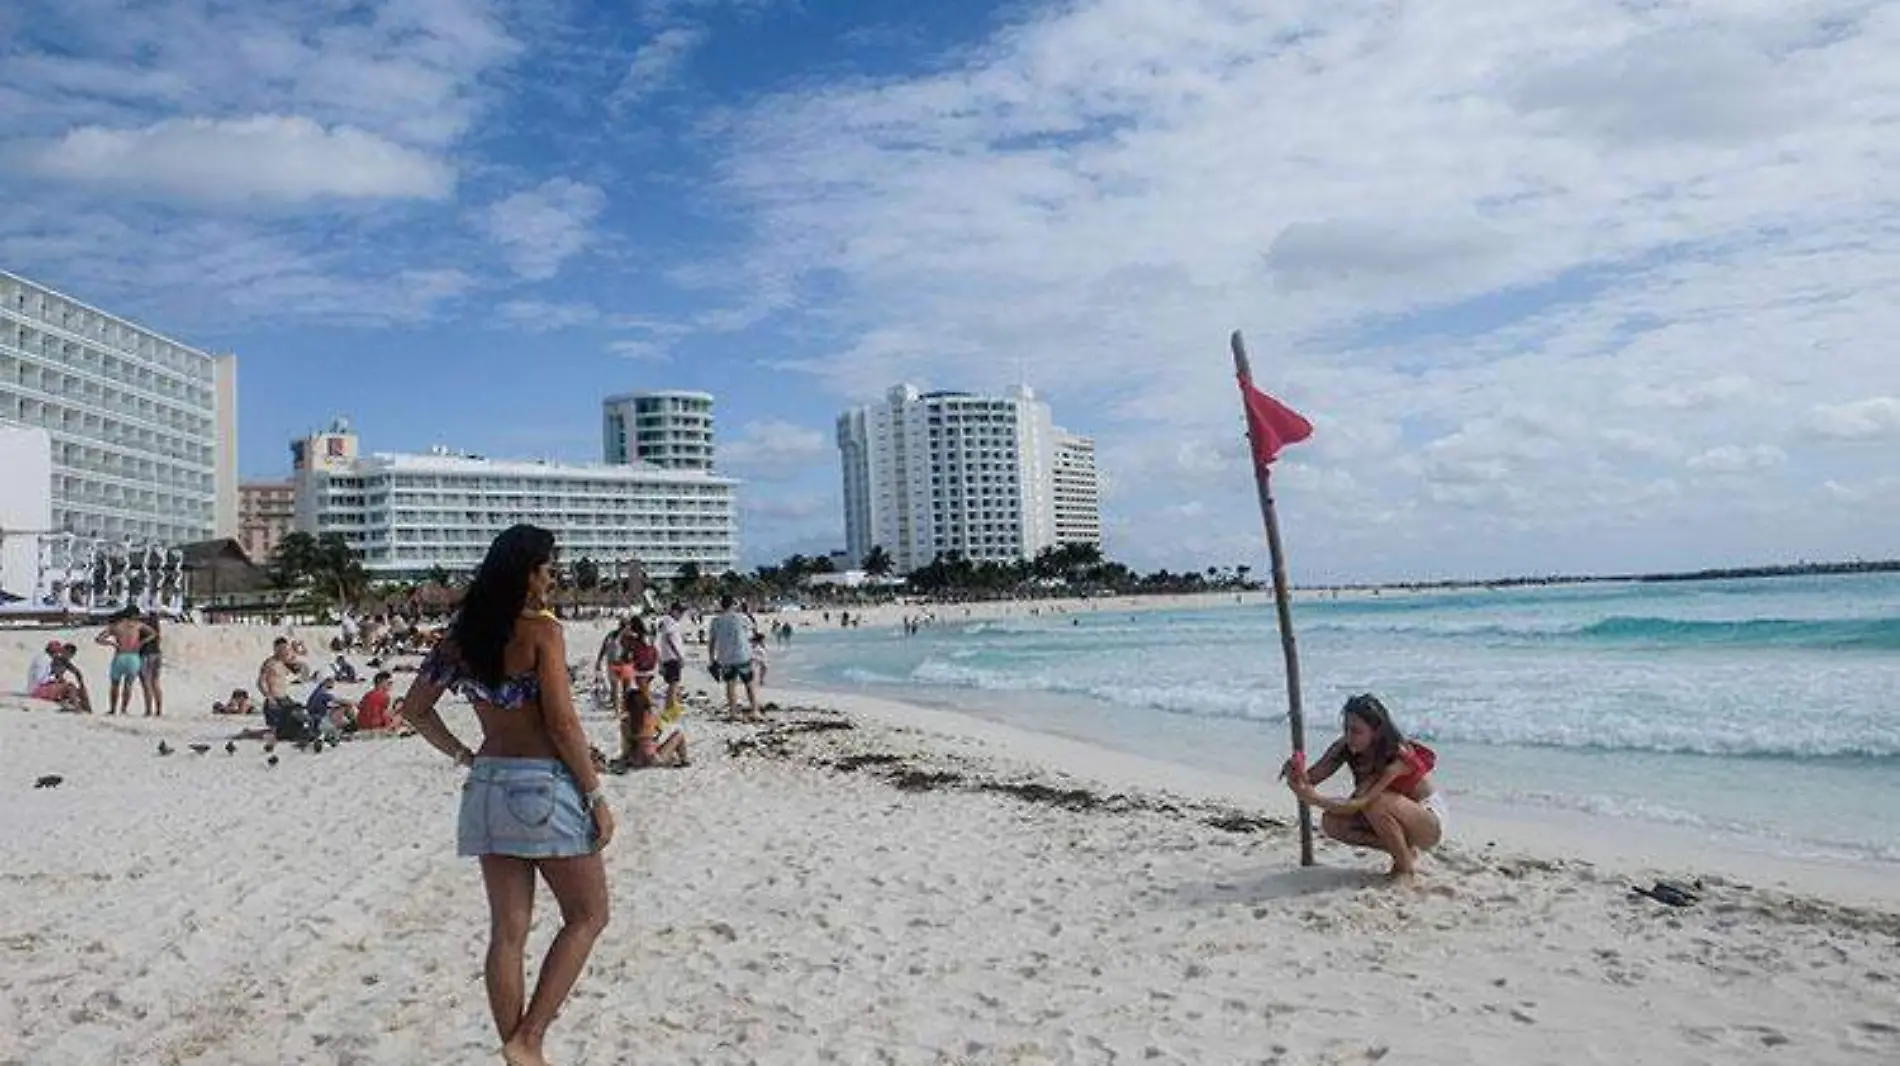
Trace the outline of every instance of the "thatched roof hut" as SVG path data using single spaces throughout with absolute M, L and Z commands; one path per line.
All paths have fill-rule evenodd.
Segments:
M 225 538 L 180 545 L 186 577 L 187 598 L 195 602 L 207 602 L 222 596 L 256 592 L 271 587 L 267 570 L 252 561 L 236 539 Z

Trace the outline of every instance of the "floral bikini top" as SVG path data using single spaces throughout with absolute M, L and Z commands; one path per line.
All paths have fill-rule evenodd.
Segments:
M 458 656 L 446 652 L 439 646 L 425 659 L 418 672 L 421 678 L 474 702 L 484 703 L 506 710 L 517 710 L 539 699 L 540 693 L 537 672 L 531 669 L 503 679 L 499 685 L 491 686 L 471 674 Z

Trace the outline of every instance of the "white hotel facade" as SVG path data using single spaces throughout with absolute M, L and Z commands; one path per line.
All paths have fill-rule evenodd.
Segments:
M 439 450 L 424 454 L 359 453 L 357 436 L 341 422 L 292 444 L 297 530 L 315 534 L 337 533 L 362 554 L 365 567 L 376 579 L 419 579 L 436 567 L 463 576 L 479 564 L 494 536 L 513 525 L 527 521 L 555 532 L 565 562 L 591 559 L 609 576 L 623 564 L 638 563 L 648 578 L 673 578 L 687 562 L 712 575 L 735 569 L 739 553 L 734 493 L 738 482 L 704 470 L 674 470 L 643 463 L 568 464 L 537 461 L 497 460 Z
M 1101 544 L 1100 509 L 1092 440 L 1055 428 L 1049 407 L 1022 385 L 997 398 L 954 392 L 923 393 L 908 384 L 891 388 L 883 403 L 851 409 L 838 418 L 837 436 L 842 468 L 847 551 L 852 566 L 860 566 L 875 546 L 890 554 L 897 572 L 907 573 L 951 552 L 974 562 L 1009 562 L 1032 557 L 1047 547 L 1068 543 Z
M 51 441 L 50 530 L 9 532 L 70 532 L 84 536 L 172 545 L 235 535 L 237 528 L 236 424 L 236 358 L 206 353 L 16 275 L 0 270 L 0 423 L 43 430 Z

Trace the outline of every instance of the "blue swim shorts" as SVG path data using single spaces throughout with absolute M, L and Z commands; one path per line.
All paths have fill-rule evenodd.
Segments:
M 464 785 L 458 824 L 458 854 L 462 856 L 501 855 L 532 859 L 575 857 L 595 852 L 595 826 L 577 782 L 559 759 L 478 757 Z

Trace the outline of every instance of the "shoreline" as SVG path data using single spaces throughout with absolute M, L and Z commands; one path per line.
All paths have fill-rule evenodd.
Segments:
M 1575 860 L 1627 875 L 1629 880 L 1710 876 L 1853 905 L 1900 909 L 1900 864 L 1871 859 L 1797 857 L 1747 850 L 1695 828 L 1664 825 L 1556 809 L 1510 807 L 1458 795 L 1451 791 L 1453 827 L 1448 845 L 1461 852 L 1492 852 L 1543 861 Z M 1276 783 L 1216 772 L 1103 747 L 1081 739 L 1005 724 L 978 715 L 884 696 L 800 685 L 795 688 L 776 687 L 771 698 L 830 707 L 893 728 L 926 733 L 949 750 L 1007 763 L 1038 765 L 1109 790 L 1147 790 L 1236 807 L 1250 815 L 1294 824 L 1297 809 L 1284 788 Z

